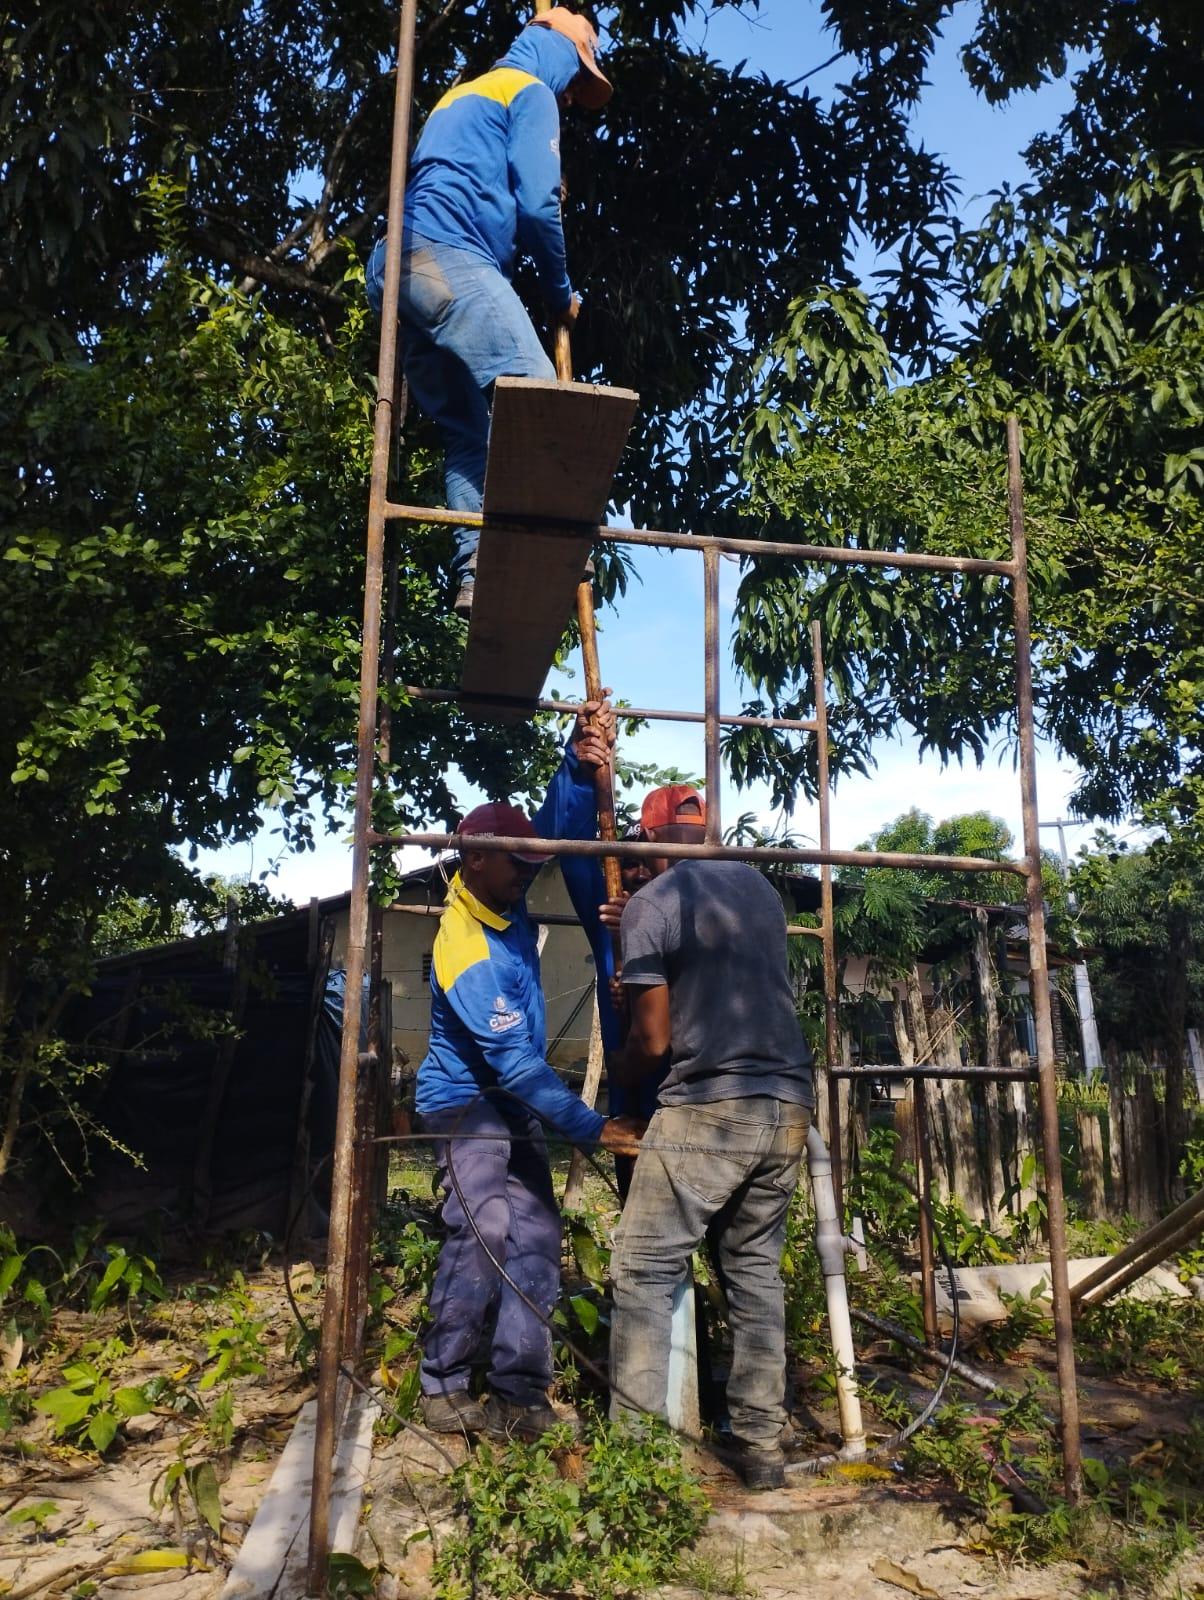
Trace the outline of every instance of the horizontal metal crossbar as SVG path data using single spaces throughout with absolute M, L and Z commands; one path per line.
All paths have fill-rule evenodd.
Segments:
M 892 1078 L 980 1081 L 1010 1080 L 1017 1081 L 1037 1081 L 1039 1074 L 1035 1067 L 944 1066 L 938 1063 L 923 1063 L 914 1065 L 884 1064 L 866 1064 L 839 1066 L 828 1069 L 833 1077 L 850 1080 Z
M 1024 878 L 1028 872 L 1024 862 L 924 854 L 791 848 L 775 846 L 742 846 L 705 842 L 689 844 L 573 839 L 553 839 L 418 832 L 383 835 L 372 830 L 367 837 L 369 845 L 397 847 L 411 845 L 434 849 L 459 850 L 467 849 L 549 855 L 624 856 L 649 859 L 664 858 L 675 860 L 724 860 L 773 863 L 879 867 L 977 873 L 1007 872 Z
M 402 691 L 412 699 L 434 703 L 457 703 L 571 715 L 576 715 L 582 703 L 548 698 L 531 699 L 515 696 L 447 689 L 431 689 L 407 685 Z M 815 719 L 797 719 L 743 715 L 719 715 L 719 723 L 723 726 L 768 728 L 789 731 L 816 732 L 819 726 Z M 665 721 L 706 724 L 706 712 L 616 706 L 612 708 L 617 718 L 632 721 Z
M 587 534 L 592 541 L 704 551 L 708 548 L 735 555 L 755 557 L 781 557 L 804 561 L 897 568 L 915 568 L 937 572 L 1014 577 L 1017 569 L 1013 561 L 869 549 L 843 545 L 831 546 L 689 534 L 647 529 L 621 529 L 606 524 L 566 528 L 561 524 L 534 517 L 519 521 L 488 518 L 490 528 L 513 533 L 536 528 L 552 533 L 565 532 L 578 539 Z M 433 525 L 483 527 L 487 519 L 481 514 L 386 502 L 383 514 L 392 520 Z
M 395 913 L 428 917 L 442 917 L 446 907 L 442 905 L 424 904 L 409 904 L 402 902 L 395 902 L 381 909 L 388 914 Z M 531 921 L 537 925 L 583 927 L 581 920 L 574 914 L 545 912 L 529 913 Z M 823 938 L 822 928 L 787 923 L 786 931 L 789 936 Z

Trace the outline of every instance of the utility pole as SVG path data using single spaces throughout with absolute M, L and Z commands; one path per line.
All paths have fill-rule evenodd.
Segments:
M 1088 970 L 1085 962 L 1079 960 L 1073 967 L 1084 1067 L 1087 1073 L 1102 1072 L 1103 1066 Z M 1065 833 L 1067 827 L 1087 826 L 1086 822 L 1075 819 L 1058 819 L 1050 822 L 1039 822 L 1039 828 L 1057 828 L 1061 861 L 1068 874 L 1069 862 Z M 1074 895 L 1068 892 L 1069 903 L 1072 910 L 1078 909 Z

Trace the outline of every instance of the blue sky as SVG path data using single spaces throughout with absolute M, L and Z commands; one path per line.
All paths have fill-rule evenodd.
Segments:
M 639 550 L 635 565 L 642 581 L 631 584 L 619 610 L 601 617 L 599 648 L 604 680 L 632 704 L 702 709 L 702 559 L 693 553 Z M 941 41 L 912 124 L 928 148 L 944 155 L 961 179 L 963 219 L 975 223 L 987 207 L 984 197 L 1003 183 L 1019 183 L 1026 175 L 1020 152 L 1036 132 L 1052 127 L 1071 100 L 1065 80 L 1017 96 L 1005 107 L 991 107 L 971 90 L 956 59 L 970 26 L 960 11 Z M 913 739 L 882 743 L 873 775 L 839 780 L 833 798 L 833 845 L 852 848 L 913 804 L 939 818 L 983 808 L 1002 818 L 1020 839 L 1019 781 L 1010 747 L 998 749 L 981 770 L 972 764 L 942 768 L 933 757 L 921 762 Z M 823 63 L 835 49 L 813 0 L 764 0 L 757 13 L 745 15 L 726 7 L 693 31 L 693 41 L 724 60 L 789 81 Z M 246 845 L 201 854 L 201 870 L 257 877 L 277 861 L 270 887 L 298 901 L 339 892 L 350 884 L 350 852 L 342 829 L 322 840 L 316 852 L 284 859 L 270 817 L 258 839 Z M 704 763 L 700 727 L 661 723 L 642 730 L 628 745 L 632 757 L 701 772 Z M 1048 747 L 1040 752 L 1038 778 L 1041 816 L 1048 819 L 1064 816 L 1075 773 Z M 766 790 L 758 786 L 738 794 L 728 781 L 721 796 L 725 822 L 751 809 L 768 824 L 775 820 Z M 789 822 L 794 832 L 815 838 L 819 830 L 815 807 L 802 805 Z M 725 651 L 723 708 L 738 711 L 742 693 Z M 836 63 L 809 81 L 821 99 L 837 84 L 848 63 Z M 723 617 L 729 617 L 739 569 L 721 562 Z M 559 676 L 553 683 L 564 693 L 576 695 L 580 682 Z M 467 807 L 481 797 L 463 783 L 459 796 Z M 875 264 L 867 251 L 857 261 L 864 272 Z M 1087 836 L 1084 829 L 1070 835 L 1071 848 Z M 416 861 L 429 859 L 424 852 L 405 852 Z

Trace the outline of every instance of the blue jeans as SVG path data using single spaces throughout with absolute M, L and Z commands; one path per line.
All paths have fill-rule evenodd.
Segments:
M 402 258 L 398 307 L 404 371 L 414 397 L 439 428 L 444 443 L 446 500 L 449 509 L 479 512 L 482 507 L 492 384 L 501 375 L 555 379 L 555 370 L 515 290 L 494 266 L 470 252 L 412 235 Z M 367 298 L 379 314 L 383 302 L 385 240 L 375 246 L 367 266 Z M 459 576 L 474 567 L 479 535 L 475 528 L 456 530 L 456 569 Z
M 493 1326 L 488 1383 L 491 1390 L 522 1406 L 543 1399 L 552 1380 L 552 1347 L 548 1324 L 560 1286 L 561 1229 L 542 1129 L 537 1117 L 479 1101 L 474 1105 L 423 1116 L 422 1131 L 434 1134 L 438 1174 L 446 1195 L 442 1215 L 446 1233 L 433 1282 L 430 1305 L 432 1324 L 425 1338 L 420 1377 L 423 1394 L 445 1394 L 468 1390 L 474 1356 L 483 1335 Z M 469 1222 L 465 1204 L 493 1255 L 543 1315 L 531 1310 L 498 1273 Z M 449 1161 L 461 1192 L 452 1184 Z
M 611 1264 L 614 1298 L 611 1343 L 612 1416 L 636 1411 L 665 1417 L 673 1297 L 706 1233 L 713 1240 L 727 1300 L 734 1351 L 726 1396 L 735 1438 L 758 1449 L 776 1447 L 785 1421 L 785 1318 L 781 1263 L 788 1207 L 796 1186 L 810 1120 L 808 1108 L 766 1097 L 660 1108 L 648 1126 L 617 1232 Z

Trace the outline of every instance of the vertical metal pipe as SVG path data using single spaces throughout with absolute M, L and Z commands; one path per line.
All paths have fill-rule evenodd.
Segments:
M 821 913 L 825 1030 L 825 1056 L 829 1113 L 829 1146 L 838 1216 L 843 1217 L 843 1130 L 841 1126 L 839 1082 L 835 1076 L 835 1069 L 839 1064 L 839 1029 L 832 870 L 828 863 L 821 866 Z M 812 666 L 817 729 L 817 791 L 819 810 L 820 848 L 827 852 L 831 847 L 828 730 L 821 626 L 817 619 L 811 623 Z
M 1017 690 L 1031 997 L 1037 1037 L 1038 1090 L 1048 1214 L 1050 1266 L 1061 1421 L 1064 1489 L 1069 1502 L 1076 1505 L 1082 1498 L 1081 1443 L 1066 1246 L 1066 1215 L 1062 1181 L 1054 1047 L 1046 946 L 1037 798 L 1031 654 L 1031 621 L 1018 418 L 1012 414 L 1007 419 L 1008 505 L 1014 567 L 1013 592 L 1017 661 Z
M 366 548 L 351 898 L 345 969 L 346 973 L 325 1295 L 322 1319 L 308 1559 L 309 1592 L 325 1593 L 329 1553 L 330 1505 L 336 1439 L 341 1335 L 348 1284 L 348 1257 L 355 1148 L 361 997 L 368 929 L 369 843 L 374 780 L 386 497 L 397 355 L 397 307 L 413 81 L 416 0 L 401 0 L 388 205 L 388 233 Z
M 721 841 L 721 809 L 720 792 L 721 770 L 720 732 L 719 611 L 719 551 L 708 546 L 703 552 L 704 568 L 705 750 L 706 814 L 705 839 L 716 844 Z

